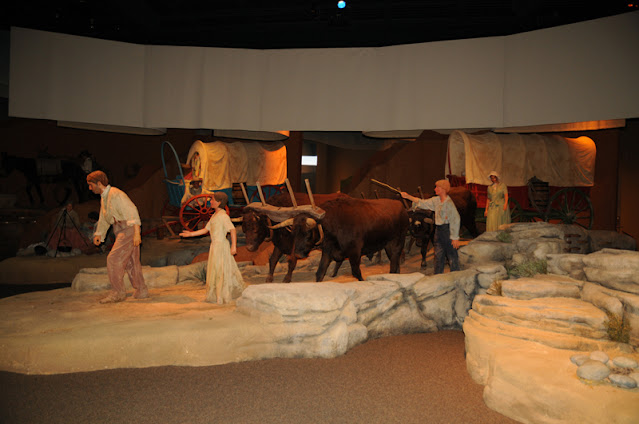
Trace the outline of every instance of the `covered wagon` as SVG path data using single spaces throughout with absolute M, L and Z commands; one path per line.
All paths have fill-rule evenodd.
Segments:
M 596 150 L 595 143 L 589 137 L 568 138 L 556 135 L 524 134 L 498 134 L 491 132 L 479 134 L 469 134 L 462 131 L 454 131 L 449 135 L 445 169 L 452 186 L 465 186 L 475 195 L 479 208 L 485 208 L 487 196 L 487 186 L 491 184 L 489 173 L 494 170 L 500 174 L 502 182 L 507 185 L 513 221 L 522 220 L 541 220 L 577 224 L 589 229 L 592 227 L 594 212 L 589 196 L 590 189 L 594 184 L 594 177 Z
M 287 175 L 286 148 L 282 142 L 262 142 L 246 141 L 228 142 L 216 141 L 207 143 L 197 140 L 191 147 L 188 153 L 185 169 L 185 176 L 180 166 L 180 174 L 173 180 L 168 178 L 164 156 L 165 145 L 170 146 L 179 164 L 179 160 L 175 151 L 168 141 L 162 143 L 162 158 L 165 174 L 165 180 L 169 194 L 169 203 L 174 207 L 179 208 L 179 221 L 184 228 L 191 230 L 198 229 L 201 223 L 206 223 L 213 212 L 210 202 L 214 192 L 222 191 L 228 195 L 230 207 L 240 208 L 258 197 L 258 185 L 266 198 L 281 192 L 284 188 Z

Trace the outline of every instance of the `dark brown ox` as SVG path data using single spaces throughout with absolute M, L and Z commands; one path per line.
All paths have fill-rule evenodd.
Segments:
M 273 226 L 277 224 L 276 222 L 271 222 L 267 216 L 249 208 L 245 208 L 242 214 L 242 229 L 246 238 L 246 244 L 247 250 L 253 252 L 257 250 L 262 243 L 270 238 L 273 244 L 274 248 L 269 258 L 269 273 L 266 279 L 267 283 L 273 281 L 275 268 L 282 255 L 286 254 L 288 257 L 288 270 L 283 280 L 284 283 L 291 282 L 293 272 L 296 266 L 297 258 L 292 254 L 293 246 L 293 238 L 290 228 L 279 228 L 271 230 L 268 226 Z M 265 201 L 270 205 L 284 207 L 293 207 L 290 194 L 286 193 L 282 193 L 271 197 Z M 321 207 L 322 204 L 330 200 L 343 197 L 350 197 L 342 193 L 332 193 L 330 194 L 320 194 L 314 195 L 315 204 Z M 306 205 L 311 204 L 309 196 L 303 193 L 294 193 L 296 201 L 298 205 Z M 336 266 L 336 273 L 339 266 Z
M 342 198 L 326 202 L 321 207 L 327 213 L 319 223 L 307 214 L 297 215 L 293 221 L 294 248 L 296 257 L 306 258 L 312 249 L 318 246 L 323 251 L 316 275 L 316 281 L 322 281 L 332 260 L 339 262 L 349 259 L 353 276 L 359 280 L 363 280 L 360 268 L 362 255 L 372 255 L 383 248 L 390 260 L 390 273 L 399 273 L 400 262 L 409 223 L 408 214 L 401 201 L 390 199 L 371 199 Z
M 460 226 L 465 227 L 469 232 L 473 238 L 478 236 L 479 232 L 476 226 L 476 214 L 477 204 L 475 196 L 473 195 L 471 191 L 464 187 L 458 186 L 460 187 L 452 187 L 448 194 L 451 198 L 457 209 L 461 220 Z
M 433 240 L 435 227 L 434 222 L 434 211 L 418 209 L 409 212 L 410 222 L 409 232 L 415 240 L 417 246 L 421 248 L 421 257 L 422 255 L 421 268 L 423 269 L 427 267 L 426 257 L 429 245 Z M 453 187 L 448 194 L 455 205 L 460 216 L 460 225 L 466 228 L 473 238 L 477 237 L 479 233 L 477 229 L 475 220 L 477 205 L 475 197 L 469 190 L 464 187 Z

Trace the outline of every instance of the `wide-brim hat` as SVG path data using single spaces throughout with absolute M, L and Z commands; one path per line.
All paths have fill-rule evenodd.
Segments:
M 500 176 L 496 171 L 491 171 L 488 176 L 489 178 L 494 175 L 495 176 L 496 176 L 499 180 Z

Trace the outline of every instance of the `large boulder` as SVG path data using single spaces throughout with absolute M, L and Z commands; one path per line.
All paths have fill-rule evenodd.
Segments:
M 503 227 L 503 231 L 504 231 L 510 234 L 515 242 L 524 239 L 539 239 L 543 238 L 550 239 L 563 239 L 564 235 L 565 226 L 552 224 L 539 221 L 541 222 L 523 223 L 512 223 Z
M 486 232 L 476 238 L 466 245 L 459 249 L 460 264 L 465 268 L 488 262 L 500 262 L 504 264 L 519 263 L 529 260 L 544 260 L 548 254 L 563 253 L 567 248 L 567 244 L 564 240 L 565 231 L 573 231 L 572 226 L 556 225 L 543 222 L 517 223 L 500 226 L 500 231 Z
M 634 294 L 639 294 L 639 252 L 613 249 L 605 249 L 591 254 L 584 257 L 584 271 L 588 281 L 596 282 L 605 287 Z
M 355 290 L 352 300 L 358 312 L 358 321 L 366 326 L 370 337 L 379 337 L 416 332 L 433 332 L 438 330 L 437 325 L 429 315 L 420 313 L 420 306 L 415 297 L 415 284 L 424 277 L 419 273 L 401 275 L 389 274 L 373 276 L 362 282 L 357 282 L 350 285 Z
M 508 298 L 524 300 L 551 297 L 580 298 L 583 282 L 564 277 L 551 274 L 540 274 L 535 277 L 525 277 L 513 280 L 506 280 L 502 282 L 501 287 L 502 295 Z
M 546 257 L 547 265 L 547 269 L 549 273 L 560 275 L 566 275 L 574 279 L 581 280 L 585 280 L 584 266 L 584 262 L 583 260 L 585 256 L 582 254 L 565 253 L 561 254 L 548 254 Z
M 473 311 L 482 316 L 520 327 L 523 335 L 529 329 L 535 329 L 560 334 L 577 335 L 590 339 L 606 341 L 607 337 L 605 322 L 607 318 L 605 312 L 588 302 L 572 298 L 539 298 L 527 300 L 514 299 L 502 296 L 495 296 L 481 295 L 476 297 L 473 306 Z M 530 339 L 531 335 L 527 333 L 526 337 Z
M 263 345 L 263 358 L 274 357 L 334 357 L 344 353 L 353 346 L 362 342 L 367 338 L 366 328 L 357 321 L 356 309 L 350 299 L 353 289 L 334 283 L 289 283 L 248 286 L 236 303 L 238 311 L 253 318 L 259 319 L 272 341 Z
M 525 258 L 529 260 L 544 260 L 548 254 L 556 254 L 564 252 L 566 244 L 562 239 L 552 238 L 521 238 L 514 243 L 516 251 Z
M 439 329 L 455 328 L 461 326 L 471 306 L 475 294 L 477 273 L 474 269 L 450 273 L 438 274 L 420 279 L 413 288 L 416 302 L 420 305 L 421 312 L 435 322 Z
M 475 239 L 468 244 L 462 247 L 458 250 L 459 254 L 460 265 L 465 268 L 469 267 L 476 264 L 481 264 L 489 262 L 500 262 L 502 263 L 509 262 L 515 252 L 516 254 L 515 246 L 511 243 L 505 243 L 497 241 L 487 241 Z

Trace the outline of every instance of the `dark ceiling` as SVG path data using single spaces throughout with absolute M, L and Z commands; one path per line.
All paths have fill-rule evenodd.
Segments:
M 452 1 L 430 0 L 350 0 L 342 11 L 336 7 L 337 0 L 323 1 L 301 0 L 195 0 L 191 1 L 161 0 L 12 0 L 0 18 L 4 30 L 14 26 L 148 45 L 178 45 L 264 49 L 277 48 L 370 47 L 423 42 L 507 35 L 572 23 L 638 10 L 634 0 L 602 0 L 586 1 L 564 0 L 460 0 Z

